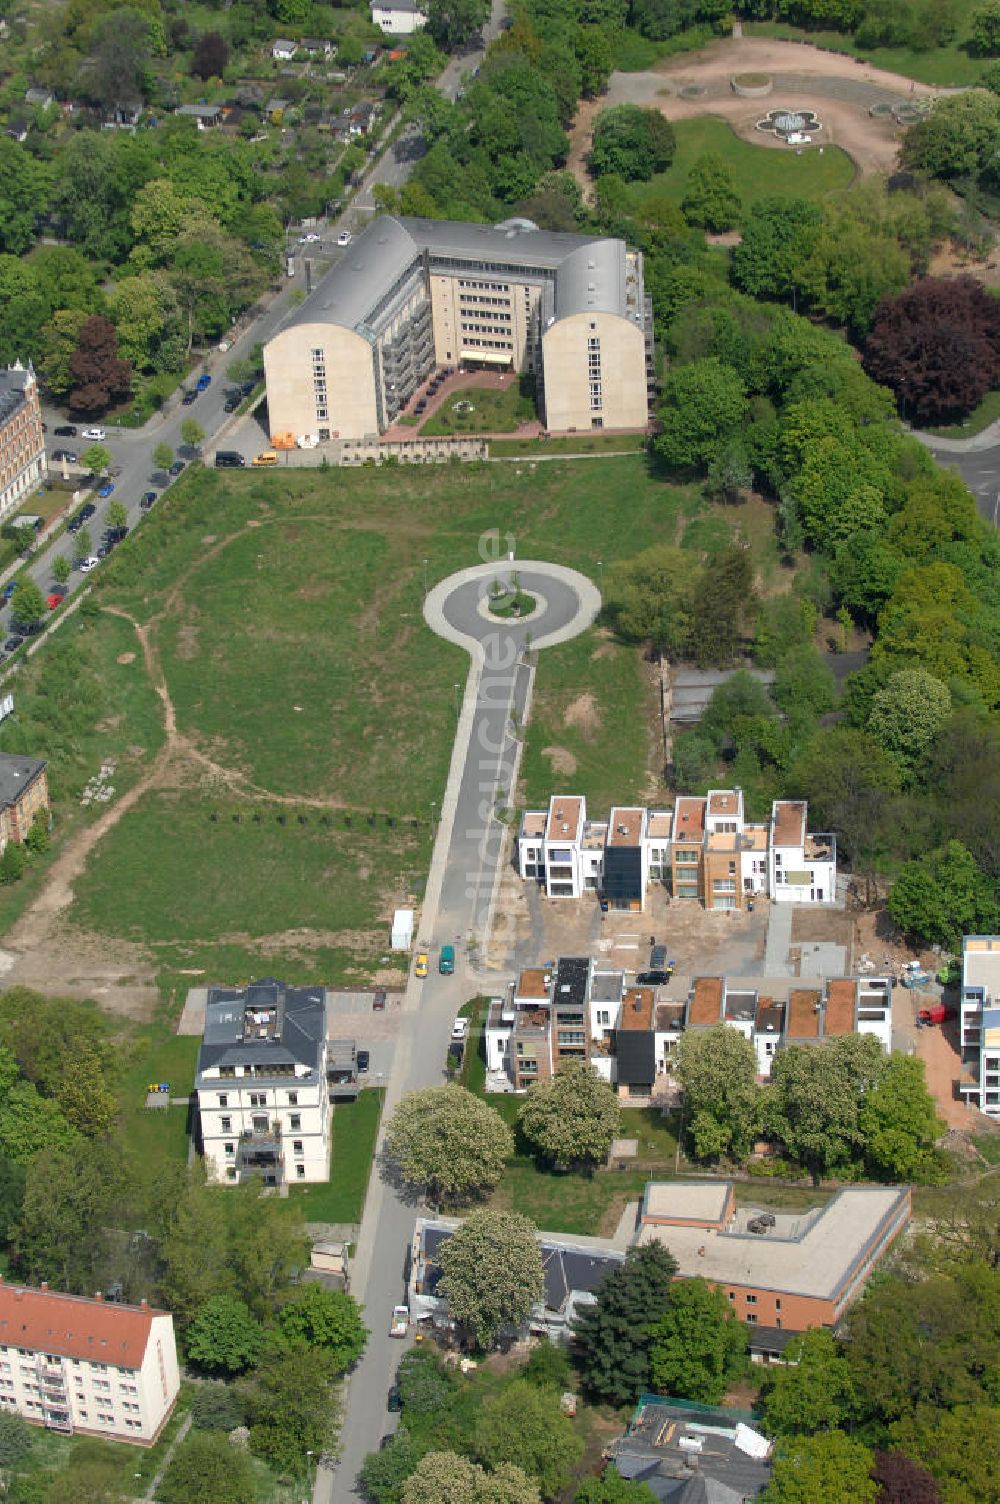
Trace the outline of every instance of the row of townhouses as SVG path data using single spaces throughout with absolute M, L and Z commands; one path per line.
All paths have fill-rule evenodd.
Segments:
M 725 1293 L 733 1311 L 750 1329 L 752 1355 L 762 1362 L 778 1358 L 792 1335 L 819 1326 L 834 1327 L 862 1291 L 867 1279 L 909 1220 L 912 1202 L 909 1187 L 872 1185 L 844 1189 L 823 1206 L 804 1213 L 765 1213 L 737 1205 L 733 1183 L 715 1181 L 649 1182 L 628 1241 L 637 1245 L 659 1241 L 676 1259 L 679 1278 L 702 1277 Z M 556 1340 L 567 1336 L 575 1315 L 590 1302 L 606 1273 L 624 1260 L 626 1247 L 541 1232 L 538 1236 L 545 1277 L 544 1294 L 531 1313 L 528 1329 Z M 459 1224 L 451 1220 L 419 1218 L 411 1250 L 410 1307 L 417 1320 L 447 1320 L 447 1303 L 438 1290 L 440 1248 Z
M 874 1035 L 888 1054 L 891 1048 L 891 979 L 840 977 L 809 985 L 790 979 L 774 983 L 732 982 L 723 977 L 696 977 L 685 998 L 660 1000 L 658 989 L 630 984 L 624 971 L 606 969 L 589 957 L 565 957 L 550 967 L 526 968 L 488 1008 L 485 1031 L 487 1080 L 519 1092 L 550 1076 L 565 1059 L 585 1059 L 628 1100 L 647 1100 L 670 1086 L 673 1053 L 683 1031 L 724 1024 L 740 1031 L 755 1047 L 760 1078 L 768 1079 L 775 1054 L 782 1046 L 816 1044 L 851 1033 Z
M 712 910 L 740 910 L 758 894 L 779 902 L 830 903 L 836 898 L 836 840 L 833 834 L 809 832 L 807 825 L 806 801 L 775 800 L 768 822 L 752 822 L 746 819 L 742 789 L 712 789 L 705 797 L 679 796 L 673 809 L 653 810 L 643 807 L 614 806 L 607 821 L 590 821 L 584 796 L 554 795 L 547 809 L 524 812 L 517 839 L 517 870 L 523 878 L 538 881 L 549 898 L 578 898 L 590 891 L 617 909 L 642 910 L 651 883 L 667 884 L 675 898 L 697 900 Z
M 963 942 L 960 1017 L 961 1063 L 959 1089 L 962 1099 L 995 1120 L 1000 1120 L 1000 936 L 966 936 Z
M 155 1441 L 171 1411 L 180 1388 L 172 1315 L 142 1303 L 137 1306 L 52 1292 L 45 1283 L 37 1290 L 0 1281 L 0 1410 L 21 1415 L 29 1421 L 66 1434 L 78 1432 L 147 1445 Z

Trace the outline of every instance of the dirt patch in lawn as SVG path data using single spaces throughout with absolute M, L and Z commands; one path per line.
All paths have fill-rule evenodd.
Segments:
M 597 702 L 593 694 L 588 691 L 576 698 L 567 708 L 564 714 L 564 721 L 567 726 L 577 731 L 585 742 L 592 742 L 601 728 L 601 716 Z
M 573 754 L 564 748 L 553 746 L 542 748 L 542 755 L 549 760 L 554 774 L 571 778 L 577 771 L 577 761 Z
M 134 652 L 125 652 L 118 655 L 116 661 L 120 665 L 125 666 L 129 665 L 135 661 L 136 655 Z

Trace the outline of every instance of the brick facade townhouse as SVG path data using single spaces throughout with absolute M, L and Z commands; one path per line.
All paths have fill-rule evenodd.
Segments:
M 18 755 L 0 753 L 0 854 L 10 840 L 18 844 L 23 842 L 38 812 L 49 810 L 49 797 L 45 761 Z
M 0 1409 L 22 1415 L 26 1420 L 65 1433 L 83 1432 L 113 1440 L 149 1445 L 155 1441 L 170 1414 L 180 1386 L 172 1315 L 150 1308 L 145 1301 L 137 1306 L 52 1292 L 44 1284 L 37 1290 L 0 1281 Z
M 42 483 L 48 473 L 37 383 L 31 363 L 26 368 L 18 361 L 0 373 L 0 520 L 7 516 Z
M 828 903 L 836 899 L 836 839 L 832 834 L 810 832 L 807 827 L 808 808 L 804 801 L 775 800 L 769 822 L 753 822 L 746 819 L 742 789 L 711 789 L 706 797 L 678 796 L 673 811 L 615 806 L 606 821 L 590 821 L 584 796 L 552 795 L 548 810 L 525 811 L 517 837 L 516 865 L 521 878 L 537 880 L 549 897 L 578 898 L 590 892 L 615 909 L 641 911 L 651 882 L 668 884 L 675 899 L 698 901 L 711 910 L 739 910 L 759 895 L 777 902 Z

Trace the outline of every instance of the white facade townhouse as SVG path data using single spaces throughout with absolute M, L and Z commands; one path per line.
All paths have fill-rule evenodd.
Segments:
M 966 936 L 963 941 L 960 1023 L 962 1062 L 959 1083 L 960 1096 L 968 1103 L 995 1120 L 1000 1120 L 1000 936 Z
M 150 1308 L 145 1300 L 138 1306 L 53 1292 L 46 1285 L 33 1289 L 0 1281 L 0 1408 L 36 1424 L 68 1434 L 84 1432 L 114 1440 L 150 1445 L 157 1438 L 173 1407 L 180 1387 L 172 1315 Z
M 417 0 L 387 0 L 386 4 L 371 3 L 371 21 L 386 34 L 392 36 L 409 35 L 423 28 L 427 21 L 427 16 Z
M 216 1180 L 233 1185 L 260 1175 L 265 1185 L 320 1182 L 329 1178 L 330 1128 L 326 994 L 322 987 L 293 989 L 269 977 L 241 989 L 209 988 L 205 1030 L 195 1081 L 203 1152 Z

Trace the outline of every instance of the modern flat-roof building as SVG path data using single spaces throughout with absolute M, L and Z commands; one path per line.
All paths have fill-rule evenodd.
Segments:
M 37 489 L 48 474 L 37 381 L 31 363 L 26 368 L 18 361 L 0 372 L 0 520 L 13 512 L 25 497 Z
M 526 219 L 513 219 L 494 226 L 381 216 L 368 226 L 264 350 L 270 433 L 317 433 L 321 441 L 373 439 L 391 426 L 425 377 L 436 367 L 448 364 L 533 374 L 544 423 L 552 430 L 641 429 L 647 424 L 652 377 L 651 307 L 644 293 L 642 256 L 619 240 L 543 231 Z
M 329 1177 L 330 1129 L 326 995 L 324 988 L 292 988 L 270 977 L 241 988 L 210 987 L 207 996 L 205 1029 L 195 1081 L 203 1152 L 217 1180 L 234 1185 L 259 1176 L 267 1186 L 324 1181 Z
M 517 836 L 517 868 L 521 876 L 543 883 L 547 896 L 577 898 L 588 892 L 599 893 L 613 908 L 640 910 L 651 882 L 669 882 L 674 898 L 698 900 L 712 910 L 739 910 L 760 894 L 778 902 L 829 903 L 836 899 L 836 841 L 834 835 L 808 832 L 805 801 L 774 801 L 770 822 L 747 821 L 741 788 L 710 790 L 706 797 L 679 795 L 673 810 L 656 810 L 614 806 L 607 821 L 589 821 L 584 796 L 552 795 L 548 811 L 526 810 Z
M 967 936 L 963 939 L 960 1025 L 961 1049 L 960 1094 L 965 1101 L 995 1120 L 1000 1120 L 1000 936 Z
M 780 1331 L 800 1332 L 816 1326 L 833 1326 L 859 1296 L 870 1274 L 910 1219 L 910 1188 L 872 1185 L 843 1189 L 823 1206 L 803 1214 L 762 1214 L 736 1207 L 735 1188 L 731 1182 L 694 1183 L 669 1181 L 648 1183 L 641 1206 L 638 1242 L 660 1241 L 676 1258 L 679 1278 L 702 1277 L 725 1291 L 735 1314 L 750 1325 L 762 1324 Z
M 172 1409 L 180 1386 L 172 1316 L 142 1303 L 138 1306 L 56 1293 L 44 1285 L 34 1289 L 0 1281 L 0 1408 L 62 1433 L 85 1432 L 115 1440 L 149 1445 L 155 1441 Z

